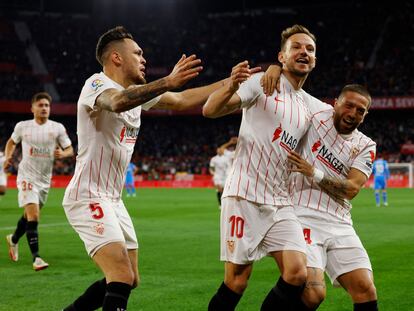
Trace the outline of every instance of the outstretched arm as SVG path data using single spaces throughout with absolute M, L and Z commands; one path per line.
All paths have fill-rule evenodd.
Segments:
M 314 179 L 325 192 L 337 199 L 345 199 L 352 200 L 358 193 L 367 180 L 367 176 L 359 170 L 354 168 L 351 168 L 346 179 L 341 179 L 325 175 L 321 170 L 316 169 L 299 155 L 299 154 L 292 150 L 288 156 L 288 162 L 294 166 L 291 170 L 293 172 L 298 172 L 308 177 L 313 177 Z
M 206 86 L 195 88 L 190 89 L 180 92 L 168 92 L 164 93 L 159 101 L 153 108 L 158 109 L 180 110 L 184 110 L 199 106 L 205 103 L 209 95 L 218 89 L 226 83 L 228 79 L 225 79 Z
M 250 68 L 247 60 L 238 64 L 234 67 L 232 69 L 231 75 L 227 83 L 210 95 L 206 103 L 203 107 L 203 116 L 211 118 L 215 118 L 226 115 L 236 110 L 240 107 L 241 103 L 241 99 L 236 93 L 241 83 L 245 81 L 253 74 L 260 71 L 260 67 Z
M 117 113 L 132 109 L 146 102 L 167 91 L 181 87 L 187 82 L 197 76 L 202 69 L 199 65 L 202 61 L 194 55 L 187 57 L 184 54 L 179 61 L 178 61 L 173 70 L 168 76 L 144 85 L 133 85 L 124 90 L 120 91 L 115 89 L 108 89 L 102 92 L 96 99 L 96 105 L 102 109 Z

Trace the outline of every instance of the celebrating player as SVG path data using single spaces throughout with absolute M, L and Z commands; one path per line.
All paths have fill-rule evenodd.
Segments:
M 311 310 L 316 309 L 326 296 L 324 277 L 325 270 L 334 285 L 341 285 L 350 295 L 354 303 L 354 310 L 377 310 L 377 296 L 374 284 L 371 264 L 367 253 L 353 227 L 350 212 L 352 206 L 349 200 L 355 197 L 370 176 L 374 157 L 376 144 L 368 137 L 356 129 L 363 121 L 371 104 L 371 98 L 367 90 L 362 86 L 353 84 L 344 87 L 335 103 L 334 108 L 321 102 L 310 107 L 313 114 L 312 124 L 308 133 L 304 138 L 298 152 L 292 151 L 287 160 L 293 165 L 292 172 L 302 173 L 293 177 L 293 197 L 296 213 L 303 227 L 307 248 L 307 260 L 308 274 L 306 286 L 302 296 L 305 303 Z
M 132 222 L 121 197 L 126 168 L 131 159 L 141 122 L 141 109 L 159 108 L 180 110 L 194 107 L 205 102 L 209 94 L 222 85 L 222 81 L 207 86 L 176 93 L 168 91 L 181 87 L 188 81 L 196 77 L 202 69 L 199 61 L 194 54 L 188 57 L 183 55 L 168 76 L 147 84 L 145 78 L 145 61 L 143 51 L 124 27 L 119 26 L 104 33 L 99 39 L 96 50 L 96 58 L 103 67 L 103 72 L 93 75 L 86 80 L 78 101 L 78 136 L 79 148 L 74 176 L 66 190 L 63 204 L 67 218 L 84 243 L 88 253 L 104 274 L 105 278 L 94 283 L 65 310 L 94 310 L 100 307 L 107 311 L 126 310 L 127 304 L 131 289 L 137 286 L 139 280 L 138 267 L 138 242 Z
M 281 49 L 277 58 L 283 65 L 284 72 L 280 80 L 280 92 L 275 92 L 270 96 L 266 96 L 260 84 L 261 74 L 252 75 L 255 69 L 250 69 L 247 61 L 241 63 L 233 68 L 229 82 L 210 96 L 203 108 L 203 115 L 210 117 L 220 117 L 241 108 L 243 113 L 233 167 L 224 187 L 221 217 L 221 260 L 225 261 L 225 276 L 224 281 L 209 303 L 209 311 L 234 310 L 247 286 L 254 262 L 267 255 L 273 256 L 281 271 L 281 275 L 275 287 L 270 290 L 262 305 L 262 310 L 284 310 L 296 308 L 306 279 L 306 249 L 301 226 L 293 210 L 293 204 L 288 192 L 288 176 L 287 155 L 295 148 L 309 126 L 310 114 L 307 106 L 315 99 L 305 92 L 302 87 L 308 75 L 315 67 L 316 37 L 303 26 L 295 25 L 282 32 Z

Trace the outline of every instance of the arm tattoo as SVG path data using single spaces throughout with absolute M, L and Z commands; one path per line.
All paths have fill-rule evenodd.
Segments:
M 339 203 L 343 202 L 347 195 L 349 189 L 349 185 L 346 180 L 342 180 L 326 176 L 320 181 L 318 185 L 331 196 Z
M 310 281 L 312 282 L 307 282 L 305 286 L 308 290 L 309 289 L 313 287 L 320 287 L 324 288 L 326 287 L 324 283 L 322 282 L 314 281 Z
M 147 84 L 140 86 L 136 86 L 125 89 L 121 93 L 124 98 L 125 106 L 124 104 L 123 111 L 128 110 L 133 108 L 148 101 L 165 92 L 168 91 L 167 82 L 165 78 L 163 78 Z

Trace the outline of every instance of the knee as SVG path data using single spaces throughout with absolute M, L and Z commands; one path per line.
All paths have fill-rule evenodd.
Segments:
M 377 298 L 376 288 L 372 280 L 362 280 L 358 282 L 353 287 L 351 293 L 350 293 L 355 303 L 356 302 L 363 302 L 370 301 L 378 299 Z
M 305 283 L 306 282 L 307 274 L 307 270 L 305 265 L 296 264 L 283 272 L 283 278 L 287 283 L 295 285 L 300 285 Z
M 317 309 L 318 306 L 322 303 L 326 296 L 326 292 L 325 288 L 319 287 L 318 288 L 306 286 L 304 290 L 302 295 L 302 299 L 305 305 L 311 309 Z
M 247 287 L 248 285 L 248 278 L 246 277 L 242 274 L 238 275 L 226 276 L 224 283 L 225 283 L 227 287 L 231 289 L 233 291 L 239 294 L 242 294 Z

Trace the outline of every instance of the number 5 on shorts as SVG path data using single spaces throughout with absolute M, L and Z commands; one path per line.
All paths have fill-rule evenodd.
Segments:
M 91 203 L 90 202 L 89 207 L 92 213 L 92 217 L 95 219 L 102 219 L 100 218 L 104 217 L 104 213 L 99 203 Z

